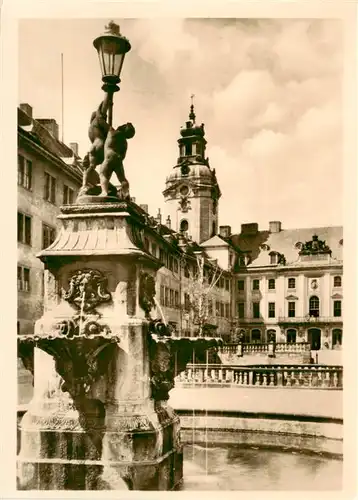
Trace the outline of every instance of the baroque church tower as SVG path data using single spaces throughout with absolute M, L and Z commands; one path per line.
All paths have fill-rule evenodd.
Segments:
M 166 204 L 167 212 L 170 216 L 172 229 L 186 234 L 199 244 L 209 239 L 217 233 L 218 227 L 218 202 L 221 194 L 214 170 L 209 167 L 209 159 L 205 156 L 207 142 L 205 138 L 204 124 L 197 125 L 195 120 L 194 105 L 190 107 L 189 119 L 181 129 L 178 141 L 179 149 L 179 156 L 176 164 L 166 180 L 166 188 L 163 192 Z

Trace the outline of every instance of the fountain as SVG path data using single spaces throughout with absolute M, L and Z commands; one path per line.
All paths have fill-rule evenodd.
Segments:
M 84 160 L 84 182 L 75 204 L 61 208 L 62 229 L 53 244 L 38 255 L 45 265 L 44 315 L 35 324 L 34 334 L 18 337 L 19 356 L 34 375 L 34 396 L 21 422 L 21 448 L 18 457 L 18 488 L 24 490 L 171 490 L 180 487 L 183 474 L 183 458 L 179 418 L 167 403 L 175 375 L 183 371 L 195 352 L 202 353 L 219 342 L 213 338 L 172 338 L 169 326 L 151 319 L 151 312 L 155 305 L 155 274 L 162 264 L 147 251 L 145 241 L 149 238 L 161 238 L 153 221 L 130 200 L 128 182 L 124 174 L 123 163 L 129 138 L 135 133 L 131 124 L 112 129 L 112 96 L 119 79 L 107 74 L 103 67 L 105 98 L 91 118 L 90 134 L 91 150 Z M 118 26 L 111 22 L 106 33 L 94 41 L 96 48 L 124 57 L 130 43 L 120 35 Z M 122 186 L 117 190 L 109 181 L 114 171 Z M 114 39 L 118 43 L 117 52 L 113 53 Z M 120 70 L 123 65 L 112 65 Z

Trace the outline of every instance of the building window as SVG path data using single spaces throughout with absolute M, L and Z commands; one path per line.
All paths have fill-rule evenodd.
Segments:
M 174 256 L 173 261 L 173 269 L 175 273 L 178 273 L 179 268 L 178 261 Z
M 253 302 L 253 318 L 260 318 L 260 302 Z
M 19 185 L 29 190 L 31 190 L 32 186 L 32 162 L 21 155 L 18 155 L 18 185 Z
M 192 145 L 191 143 L 187 143 L 186 145 L 185 143 L 185 155 L 188 156 L 192 155 Z
M 342 277 L 340 276 L 335 276 L 334 279 L 334 287 L 337 288 L 341 287 L 342 285 Z
M 188 293 L 184 293 L 184 309 L 188 311 L 190 308 L 190 298 Z
M 335 300 L 333 304 L 334 306 L 334 317 L 341 317 L 342 313 L 342 304 L 341 300 Z
M 226 303 L 225 306 L 225 317 L 228 318 L 230 317 L 230 314 L 229 303 Z
M 294 329 L 289 329 L 288 331 L 287 329 L 286 340 L 287 338 L 287 343 L 296 343 L 296 330 Z
M 63 194 L 63 203 L 64 205 L 68 205 L 73 204 L 74 196 L 74 190 L 69 187 L 66 185 L 64 185 Z
M 296 279 L 294 278 L 289 278 L 288 281 L 288 288 L 293 289 L 296 287 Z
M 259 290 L 260 288 L 260 280 L 258 279 L 254 279 L 252 283 L 253 283 L 252 285 L 252 289 L 255 290 Z
M 208 299 L 207 304 L 208 312 L 208 316 L 212 316 L 213 314 L 213 304 L 211 299 Z
M 239 280 L 238 279 L 237 284 L 238 291 L 244 291 L 245 286 L 243 285 L 245 285 L 245 281 L 243 280 Z
M 245 316 L 245 304 L 243 302 L 239 302 L 237 305 L 238 317 L 240 318 L 244 318 Z
M 161 263 L 165 265 L 166 264 L 165 261 L 165 251 L 161 248 L 160 247 L 159 254 L 159 259 L 161 262 Z
M 189 228 L 189 225 L 188 221 L 184 219 L 184 220 L 181 221 L 180 226 L 180 232 L 187 232 Z
M 43 224 L 42 227 L 42 248 L 44 249 L 49 247 L 54 241 L 56 236 L 56 232 L 55 228 L 52 227 L 45 224 Z
M 157 257 L 157 245 L 154 243 L 152 243 L 152 255 L 155 257 Z
M 179 292 L 180 291 L 176 290 L 174 292 L 174 305 L 177 309 L 180 305 L 179 300 Z
M 17 271 L 18 291 L 30 292 L 30 269 L 25 267 L 19 266 L 17 267 Z
M 270 290 L 274 290 L 275 288 L 275 279 L 269 279 L 268 282 L 268 289 Z
M 31 237 L 32 233 L 31 226 L 31 217 L 27 216 L 20 212 L 18 212 L 17 238 L 18 242 L 25 243 L 23 244 L 31 245 Z
M 172 289 L 170 289 L 169 305 L 173 308 L 174 306 L 174 290 Z
M 277 253 L 271 253 L 270 256 L 270 264 L 277 264 L 278 262 L 278 257 Z
M 230 281 L 229 279 L 225 279 L 225 289 L 228 291 L 230 291 Z
M 260 343 L 261 341 L 261 331 L 258 329 L 253 329 L 251 333 L 251 339 L 252 343 Z
M 309 315 L 313 317 L 319 317 L 319 298 L 316 296 L 312 296 L 309 300 Z
M 54 204 L 56 203 L 56 180 L 54 177 L 47 173 L 45 173 L 44 197 L 45 200 L 50 202 Z
M 171 306 L 170 305 L 169 292 L 169 288 L 167 287 L 165 287 L 164 292 L 165 296 L 164 294 L 164 305 L 167 307 Z
M 288 303 L 288 317 L 290 317 L 294 318 L 295 316 L 295 302 L 291 301 L 289 302 Z
M 334 329 L 332 332 L 332 343 L 333 347 L 342 345 L 342 330 L 340 329 Z
M 268 317 L 271 318 L 275 318 L 275 302 L 269 302 L 268 305 Z

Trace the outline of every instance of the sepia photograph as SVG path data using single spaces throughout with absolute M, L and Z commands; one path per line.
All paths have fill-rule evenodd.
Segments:
M 346 21 L 321 13 L 321 17 L 207 16 L 160 17 L 116 16 L 19 18 L 17 28 L 17 134 L 17 330 L 16 360 L 17 378 L 16 429 L 16 492 L 60 491 L 118 492 L 122 491 L 241 492 L 342 492 L 343 486 L 345 420 L 343 398 L 346 340 L 346 299 L 352 279 L 342 270 L 346 247 L 345 197 Z

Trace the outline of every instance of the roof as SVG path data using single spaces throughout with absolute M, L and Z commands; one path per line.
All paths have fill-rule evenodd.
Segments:
M 332 226 L 331 227 L 284 229 L 278 232 L 259 231 L 255 234 L 244 234 L 242 233 L 231 236 L 232 242 L 239 248 L 241 252 L 250 253 L 250 258 L 251 262 L 247 267 L 265 266 L 270 264 L 270 260 L 268 256 L 271 252 L 276 252 L 284 256 L 287 265 L 298 261 L 300 249 L 298 243 L 305 243 L 312 240 L 313 235 L 317 235 L 319 240 L 323 240 L 332 252 L 331 255 L 332 259 L 339 261 L 343 260 L 343 226 Z
M 211 238 L 200 244 L 201 247 L 228 247 L 231 245 L 221 237 L 218 235 L 216 235 Z

